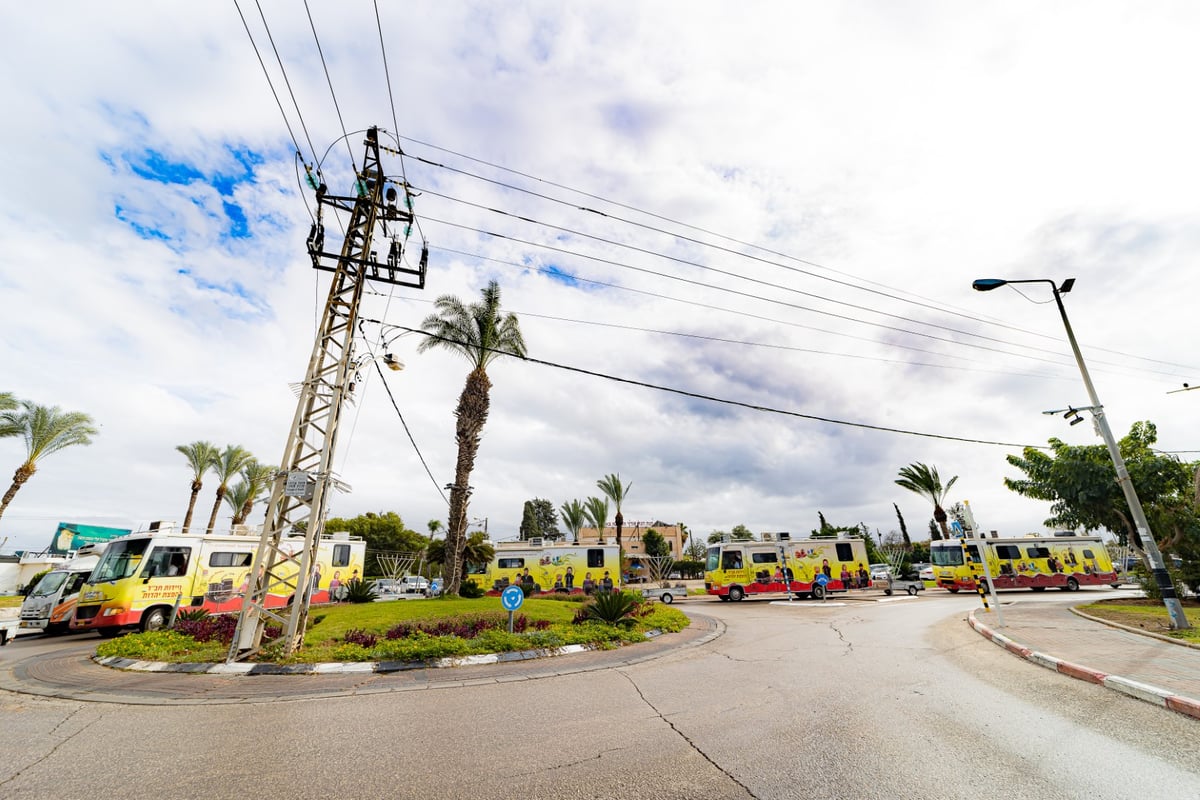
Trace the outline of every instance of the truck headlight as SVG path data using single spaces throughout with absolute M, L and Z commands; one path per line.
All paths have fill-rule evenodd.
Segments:
M 125 609 L 121 607 L 111 607 L 104 610 L 103 616 L 110 616 L 117 615 L 125 613 Z

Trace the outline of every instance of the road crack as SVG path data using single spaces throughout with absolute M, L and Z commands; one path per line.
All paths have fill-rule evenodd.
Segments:
M 16 771 L 10 776 L 0 782 L 0 788 L 15 780 L 31 769 L 37 766 L 56 754 L 58 750 L 73 739 L 81 734 L 101 719 L 105 715 L 102 713 L 94 719 L 84 725 L 78 730 L 62 739 L 40 757 Z M 79 706 L 56 725 L 49 735 L 53 736 L 61 727 L 72 719 L 84 706 Z
M 730 780 L 743 789 L 749 797 L 755 800 L 760 800 L 749 788 L 707 754 L 686 734 L 682 731 L 657 708 L 645 695 L 632 677 L 623 671 L 617 670 L 617 673 L 629 681 L 643 702 L 690 747 L 706 761 Z

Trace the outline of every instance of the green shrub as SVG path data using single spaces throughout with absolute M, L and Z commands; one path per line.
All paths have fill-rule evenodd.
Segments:
M 182 662 L 222 662 L 227 654 L 227 645 L 218 641 L 201 643 L 189 636 L 173 630 L 164 630 L 127 635 L 103 642 L 97 647 L 97 655 L 104 657 L 112 656 L 149 661 Z
M 377 596 L 374 586 L 361 579 L 353 579 L 345 584 L 345 590 L 344 599 L 351 603 L 366 603 L 374 601 Z
M 476 599 L 485 596 L 485 591 L 474 579 L 464 581 L 460 584 L 459 597 L 467 599 Z
M 202 608 L 182 608 L 177 611 L 176 616 L 176 621 L 197 621 L 202 620 L 209 616 L 209 612 Z
M 1134 568 L 1132 572 L 1134 580 L 1145 593 L 1147 598 L 1155 600 L 1161 600 L 1162 596 L 1154 576 L 1146 569 L 1143 563 L 1139 562 Z M 1182 575 L 1181 570 L 1170 563 L 1167 567 L 1167 571 L 1175 590 L 1177 597 L 1182 598 L 1187 597 L 1187 584 Z
M 630 592 L 620 591 L 613 592 L 602 592 L 596 595 L 591 602 L 582 609 L 583 615 L 588 619 L 603 622 L 610 625 L 616 625 L 629 626 L 635 623 L 634 615 L 639 611 L 640 597 Z

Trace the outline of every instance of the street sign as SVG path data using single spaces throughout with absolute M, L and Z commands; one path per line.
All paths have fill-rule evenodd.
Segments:
M 524 598 L 524 594 L 520 587 L 514 585 L 510 585 L 504 589 L 501 595 L 501 600 L 503 608 L 510 612 L 514 612 L 520 608 L 523 603 Z

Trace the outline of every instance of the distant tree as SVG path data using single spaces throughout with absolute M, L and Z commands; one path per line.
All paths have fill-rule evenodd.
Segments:
M 242 478 L 247 486 L 246 496 L 235 519 L 234 524 L 244 524 L 251 514 L 254 504 L 266 497 L 268 488 L 275 474 L 275 468 L 271 466 L 253 460 L 242 468 L 241 472 Z
M 537 537 L 553 540 L 562 539 L 562 532 L 557 528 L 558 516 L 549 500 L 536 498 L 524 502 L 522 520 L 519 532 L 519 538 L 523 540 Z
M 324 528 L 325 533 L 344 532 L 365 539 L 367 553 L 366 574 L 375 575 L 385 574 L 388 570 L 379 561 L 378 556 L 382 554 L 417 554 L 426 549 L 428 541 L 424 536 L 407 528 L 402 519 L 396 512 L 369 512 L 350 519 L 332 518 L 326 521 Z
M 936 520 L 930 519 L 928 523 L 929 540 L 936 540 L 940 538 L 939 529 Z
M 688 560 L 700 562 L 705 560 L 707 553 L 706 543 L 698 539 L 694 535 L 689 537 L 687 545 L 684 552 Z
M 714 530 L 709 535 L 706 540 L 708 544 L 713 544 L 722 542 L 727 535 L 730 535 L 726 532 L 721 530 Z
M 432 519 L 427 522 L 427 527 L 431 541 L 435 537 L 438 531 L 442 529 L 443 523 L 437 519 Z
M 215 445 L 207 441 L 196 441 L 186 445 L 179 445 L 174 448 L 184 456 L 192 472 L 191 491 L 189 502 L 182 526 L 182 532 L 187 533 L 190 529 L 197 498 L 203 487 L 203 477 L 210 468 L 219 451 Z
M 585 516 L 591 524 L 597 530 L 600 542 L 604 543 L 604 532 L 607 524 L 609 509 L 609 504 L 606 498 L 589 497 L 584 504 Z
M 486 534 L 481 531 L 475 531 L 468 535 L 463 552 L 464 564 L 473 565 L 481 565 L 490 563 L 494 556 L 494 548 L 486 539 Z M 427 556 L 431 563 L 445 565 L 445 539 L 430 541 L 427 550 Z
M 911 549 L 912 543 L 907 530 L 906 524 L 901 512 L 896 503 L 893 503 L 899 522 L 903 545 L 908 549 Z
M 572 537 L 574 543 L 579 543 L 579 534 L 586 522 L 586 513 L 584 505 L 576 498 L 563 504 L 560 508 L 561 519 Z
M 215 454 L 210 463 L 210 468 L 219 480 L 219 484 L 216 490 L 216 497 L 206 529 L 206 533 L 211 535 L 214 531 L 217 516 L 222 502 L 229 489 L 229 481 L 248 464 L 254 461 L 253 455 L 248 451 L 237 445 L 227 445 L 224 451 Z
M 643 544 L 646 555 L 654 557 L 660 557 L 672 555 L 670 546 L 662 535 L 658 533 L 655 529 L 648 529 L 642 538 Z
M 4 392 L 0 392 L 0 412 L 12 410 L 18 408 L 18 402 L 12 393 Z M 12 424 L 6 424 L 0 419 L 0 438 L 15 436 L 19 434 L 20 430 Z
M 541 537 L 541 529 L 533 509 L 532 502 L 528 500 L 523 503 L 522 520 L 519 529 L 519 540 L 525 540 Z
M 1005 479 L 1005 486 L 1023 496 L 1051 502 L 1051 515 L 1043 524 L 1055 528 L 1107 529 L 1114 532 L 1122 543 L 1131 542 L 1140 549 L 1143 545 L 1105 445 L 1073 446 L 1051 437 L 1049 453 L 1033 448 L 1026 448 L 1021 456 L 1007 455 L 1008 462 L 1026 474 L 1022 479 Z M 1171 552 L 1200 537 L 1200 506 L 1195 479 L 1200 462 L 1188 463 L 1156 449 L 1157 429 L 1152 422 L 1134 422 L 1129 434 L 1120 440 L 1119 448 L 1150 526 L 1161 549 Z
M 615 511 L 614 523 L 616 532 L 616 542 L 619 547 L 622 543 L 622 531 L 624 520 L 622 512 L 622 504 L 632 487 L 632 483 L 623 484 L 618 473 L 614 473 L 606 476 L 597 482 L 598 487 L 614 505 Z
M 952 477 L 943 485 L 936 468 L 918 462 L 900 469 L 898 478 L 895 483 L 931 501 L 934 507 L 934 519 L 938 524 L 942 536 L 936 538 L 949 538 L 949 532 L 946 523 L 947 515 L 941 504 L 959 476 Z
M 0 500 L 0 517 L 4 512 L 17 492 L 37 471 L 37 464 L 42 458 L 66 448 L 77 445 L 90 445 L 98 430 L 90 416 L 81 412 L 64 412 L 59 407 L 42 406 L 29 401 L 21 401 L 6 410 L 0 411 L 0 430 L 11 431 L 25 439 L 26 460 L 15 470 L 11 485 Z M 11 397 L 4 402 L 11 405 Z
M 743 524 L 737 524 L 730 530 L 731 538 L 735 541 L 750 541 L 754 539 L 754 535 L 752 531 Z

